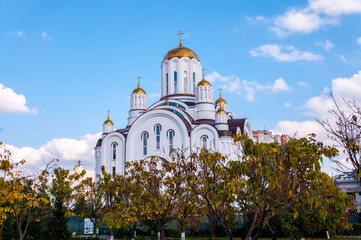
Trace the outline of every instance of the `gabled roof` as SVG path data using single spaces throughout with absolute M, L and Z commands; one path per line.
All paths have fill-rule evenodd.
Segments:
M 228 119 L 227 124 L 228 122 L 229 127 L 229 131 L 231 131 L 234 135 L 237 134 L 237 128 L 239 127 L 242 133 L 244 133 L 245 121 L 246 123 L 247 118 L 244 118 L 240 119 Z

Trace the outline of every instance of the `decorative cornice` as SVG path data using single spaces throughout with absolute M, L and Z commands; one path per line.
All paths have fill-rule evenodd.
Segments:
M 160 100 L 163 100 L 170 97 L 179 96 L 186 96 L 195 97 L 195 95 L 193 94 L 170 94 L 172 95 L 167 95 L 161 98 Z

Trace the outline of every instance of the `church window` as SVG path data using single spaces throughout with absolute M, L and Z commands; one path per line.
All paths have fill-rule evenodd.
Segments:
M 188 84 L 187 71 L 184 71 L 184 93 L 188 93 Z
M 166 95 L 170 94 L 169 93 L 169 86 L 168 73 L 166 73 Z
M 207 140 L 208 140 L 207 136 L 202 136 L 201 138 L 202 144 L 202 148 L 207 149 Z
M 170 155 L 173 151 L 173 144 L 174 132 L 173 130 L 169 130 L 168 132 L 169 146 L 169 153 Z
M 195 72 L 193 72 L 193 94 L 195 94 Z
M 176 95 L 177 91 L 177 73 L 178 72 L 174 71 L 174 92 Z
M 112 167 L 112 173 L 113 177 L 115 177 L 116 171 L 116 167 Z
M 114 144 L 113 142 L 112 147 L 112 160 L 116 160 L 116 147 L 117 147 L 115 142 Z
M 161 127 L 160 125 L 156 125 L 155 127 L 156 139 L 156 148 L 157 150 L 160 149 L 160 137 Z
M 147 155 L 147 144 L 148 134 L 147 132 L 143 132 L 142 134 L 143 146 L 143 155 Z

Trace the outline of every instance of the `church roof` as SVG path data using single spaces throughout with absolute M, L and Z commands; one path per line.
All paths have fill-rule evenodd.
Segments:
M 219 130 L 221 131 L 218 131 L 219 137 L 225 136 L 229 136 L 232 137 L 234 135 L 232 131 L 223 130 Z
M 237 134 L 237 128 L 239 127 L 242 133 L 244 133 L 244 129 L 245 123 L 247 119 L 248 118 L 243 118 L 241 119 L 228 119 L 227 123 L 228 123 L 229 128 L 229 132 L 230 130 L 234 135 Z

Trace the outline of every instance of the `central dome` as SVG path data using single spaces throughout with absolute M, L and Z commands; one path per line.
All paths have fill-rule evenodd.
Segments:
M 182 44 L 179 45 L 181 46 L 172 49 L 169 51 L 168 51 L 163 60 L 164 61 L 168 59 L 170 59 L 174 57 L 179 57 L 177 58 L 185 57 L 194 58 L 198 60 L 199 62 L 199 59 L 196 53 L 192 50 L 188 48 L 182 46 Z

